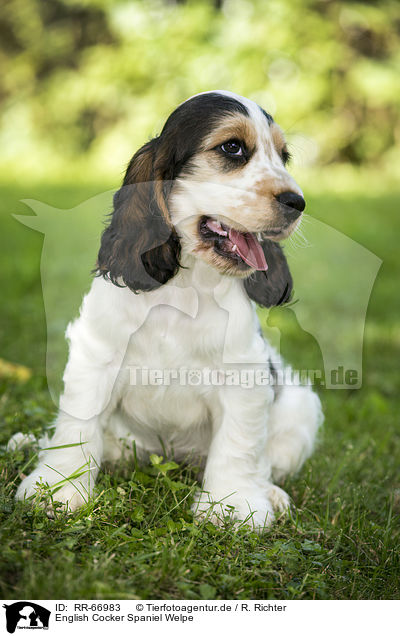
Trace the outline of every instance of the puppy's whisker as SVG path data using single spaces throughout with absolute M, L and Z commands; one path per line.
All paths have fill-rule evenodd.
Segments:
M 305 213 L 303 213 L 299 225 L 303 225 L 312 223 L 313 219 L 309 214 Z
M 309 247 L 310 245 L 308 239 L 304 233 L 302 228 L 299 226 L 295 231 L 292 236 L 293 240 L 294 241 L 292 242 L 300 247 Z

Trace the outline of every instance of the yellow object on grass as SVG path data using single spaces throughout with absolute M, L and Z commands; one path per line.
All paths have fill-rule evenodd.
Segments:
M 0 358 L 0 379 L 5 378 L 11 378 L 15 379 L 19 382 L 26 382 L 31 378 L 32 374 L 32 370 L 25 366 L 15 363 L 10 362 Z

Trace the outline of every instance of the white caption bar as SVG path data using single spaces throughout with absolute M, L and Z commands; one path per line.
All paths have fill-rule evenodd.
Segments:
M 393 626 L 397 624 L 400 607 L 400 601 L 231 601 L 161 601 L 153 600 L 89 601 L 54 600 L 44 601 L 5 601 L 0 601 L 0 633 L 28 636 L 31 630 L 53 634 L 87 635 L 89 630 L 95 629 L 99 636 L 112 634 L 134 634 L 150 636 L 157 634 L 176 636 L 177 633 L 203 634 L 204 630 L 212 631 L 234 629 L 236 633 L 246 633 L 252 629 L 262 630 L 261 634 L 295 634 L 313 636 L 347 634 L 354 628 L 365 636 L 380 634 L 386 631 L 392 633 Z

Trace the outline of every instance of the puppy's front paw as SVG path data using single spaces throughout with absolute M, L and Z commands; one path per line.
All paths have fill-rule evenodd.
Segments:
M 223 501 L 213 501 L 209 493 L 201 491 L 199 491 L 196 496 L 195 500 L 192 505 L 192 511 L 195 517 L 200 520 L 209 520 L 217 526 L 223 526 L 224 520 L 228 513 L 225 508 Z
M 291 506 L 291 501 L 289 496 L 284 490 L 277 486 L 271 483 L 267 490 L 267 495 L 272 505 L 273 509 L 280 513 L 285 513 Z
M 200 492 L 197 497 L 192 507 L 193 512 L 196 517 L 200 519 L 207 519 L 216 525 L 221 526 L 227 517 L 232 520 L 238 521 L 247 525 L 258 532 L 261 532 L 268 528 L 274 520 L 273 508 L 268 498 L 264 497 L 254 497 L 248 498 L 232 495 L 226 498 L 217 499 L 206 492 Z
M 88 486 L 87 479 L 72 480 L 66 482 L 60 477 L 56 482 L 54 471 L 50 473 L 47 467 L 39 467 L 23 480 L 19 486 L 15 497 L 20 500 L 34 498 L 33 502 L 45 508 L 49 515 L 53 516 L 54 510 L 53 503 L 58 502 L 65 511 L 74 511 L 86 503 L 90 494 Z
M 61 508 L 68 512 L 72 512 L 80 508 L 88 501 L 89 493 L 85 490 L 85 486 L 79 482 L 71 482 L 63 486 L 51 495 L 52 502 L 57 502 L 61 504 Z M 52 506 L 48 507 L 48 509 L 51 513 Z

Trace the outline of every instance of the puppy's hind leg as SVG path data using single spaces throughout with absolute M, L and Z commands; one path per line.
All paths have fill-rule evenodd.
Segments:
M 281 481 L 286 475 L 295 473 L 300 469 L 304 462 L 312 453 L 317 432 L 323 421 L 323 415 L 319 398 L 312 390 L 310 386 L 285 385 L 280 388 L 275 400 L 270 408 L 270 415 L 268 425 L 268 437 L 266 447 L 267 456 L 271 465 L 273 481 Z
M 107 423 L 104 430 L 104 461 L 114 464 L 123 459 L 137 459 L 141 461 L 148 458 L 148 453 L 144 452 L 140 445 L 137 445 L 135 437 L 130 428 L 128 416 L 117 408 L 108 419 Z

